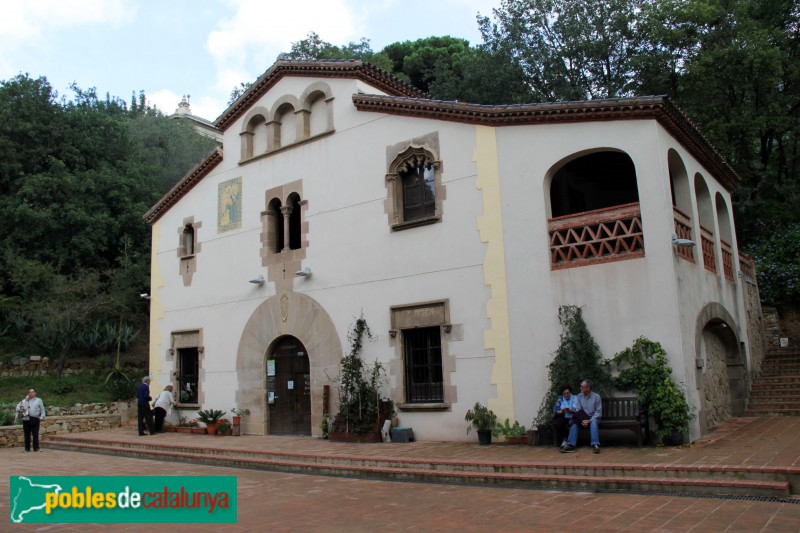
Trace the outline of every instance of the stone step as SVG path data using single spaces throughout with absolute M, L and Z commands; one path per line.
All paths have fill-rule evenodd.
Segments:
M 738 495 L 785 496 L 800 489 L 800 468 L 728 466 L 720 465 L 670 465 L 597 463 L 553 462 L 504 462 L 441 460 L 386 457 L 368 457 L 256 451 L 177 445 L 152 440 L 128 442 L 65 436 L 54 436 L 48 440 L 48 446 L 56 449 L 232 467 L 253 468 L 299 473 L 447 483 L 482 484 L 561 489 L 651 491 Z
M 762 362 L 762 364 L 783 363 L 787 363 L 800 362 L 800 355 L 782 355 L 784 356 L 769 357 L 765 358 Z
M 751 398 L 748 407 L 749 410 L 768 409 L 796 409 L 800 410 L 800 402 L 777 398 L 769 399 L 755 398 Z
M 748 408 L 745 416 L 800 416 L 800 408 L 788 408 L 784 409 L 774 408 Z
M 765 358 L 788 357 L 796 356 L 800 356 L 800 347 L 787 347 L 789 348 L 784 348 L 766 351 Z
M 753 382 L 754 386 L 759 385 L 788 384 L 800 385 L 800 376 L 762 376 L 755 378 Z

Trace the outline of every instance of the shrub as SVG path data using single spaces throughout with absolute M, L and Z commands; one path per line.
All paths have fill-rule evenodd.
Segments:
M 641 406 L 646 408 L 657 424 L 656 434 L 662 439 L 676 433 L 686 434 L 688 430 L 688 422 L 693 418 L 682 388 L 673 381 L 671 368 L 668 364 L 666 353 L 660 344 L 640 336 L 632 346 L 616 354 L 613 360 L 620 371 L 616 383 L 619 390 L 636 392 Z

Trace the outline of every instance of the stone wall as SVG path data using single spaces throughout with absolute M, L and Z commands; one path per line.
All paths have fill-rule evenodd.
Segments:
M 744 292 L 744 303 L 747 320 L 746 324 L 749 341 L 751 371 L 755 376 L 760 373 L 763 360 L 766 354 L 767 347 L 766 320 L 766 308 L 762 309 L 757 285 L 749 281 L 746 277 L 742 284 Z
M 796 347 L 800 346 L 800 307 L 792 306 L 781 306 L 777 307 L 764 307 L 764 319 L 767 345 L 769 350 L 780 350 L 780 338 L 787 338 L 789 341 L 789 347 Z
M 98 404 L 77 404 L 71 408 L 47 407 L 47 415 L 40 428 L 40 441 L 46 446 L 48 435 L 94 431 L 115 428 L 127 423 L 131 417 L 135 418 L 135 406 L 131 407 L 127 402 L 114 402 Z M 24 442 L 23 430 L 21 425 L 5 426 L 0 427 L 0 447 L 9 447 L 22 446 Z
M 704 408 L 706 420 L 706 427 L 711 430 L 731 418 L 731 407 L 728 370 L 726 362 L 726 348 L 719 338 L 709 331 L 704 331 L 703 338 L 705 346 L 706 360 L 702 384 L 704 396 Z

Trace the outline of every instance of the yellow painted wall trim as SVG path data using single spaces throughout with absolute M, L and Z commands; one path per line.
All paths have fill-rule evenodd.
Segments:
M 490 297 L 486 306 L 487 316 L 491 324 L 490 329 L 484 332 L 484 349 L 494 351 L 494 362 L 491 381 L 496 388 L 496 397 L 489 400 L 488 405 L 498 416 L 501 421 L 507 418 L 514 420 L 514 409 L 508 299 L 505 261 L 498 154 L 495 128 L 483 126 L 476 126 L 476 147 L 473 158 L 477 165 L 477 175 L 476 186 L 482 193 L 484 214 L 478 218 L 477 225 L 481 241 L 487 244 L 483 268 L 485 283 L 490 290 Z
M 159 289 L 165 285 L 162 269 L 157 255 L 158 245 L 160 241 L 161 225 L 161 219 L 152 225 L 151 238 L 151 265 L 150 310 L 149 369 L 153 378 L 150 389 L 153 398 L 171 381 L 168 375 L 166 383 L 159 383 L 159 376 L 162 372 L 165 363 L 164 356 L 166 350 L 161 343 L 161 334 L 159 325 L 164 318 L 164 308 Z

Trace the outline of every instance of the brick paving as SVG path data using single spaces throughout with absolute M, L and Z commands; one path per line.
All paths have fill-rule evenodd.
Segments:
M 0 449 L 0 513 L 9 514 L 9 475 L 236 475 L 239 483 L 239 522 L 229 525 L 163 525 L 171 531 L 350 531 L 549 531 L 646 532 L 800 532 L 800 503 L 655 495 L 578 492 L 377 481 L 239 469 L 49 450 L 44 439 L 41 454 L 22 454 L 20 448 Z M 737 418 L 692 446 L 661 448 L 607 447 L 599 457 L 584 449 L 568 457 L 571 461 L 658 464 L 782 466 L 800 466 L 800 418 L 796 417 Z M 508 446 L 480 446 L 462 443 L 358 444 L 331 443 L 311 438 L 245 436 L 237 438 L 168 434 L 140 438 L 129 427 L 91 434 L 108 440 L 139 439 L 169 443 L 302 452 L 324 455 L 395 456 L 473 461 L 511 460 L 520 461 L 564 460 L 564 456 L 548 447 Z M 8 531 L 89 531 L 107 529 L 108 525 L 61 525 L 6 525 Z M 114 531 L 150 531 L 155 525 L 113 525 Z

